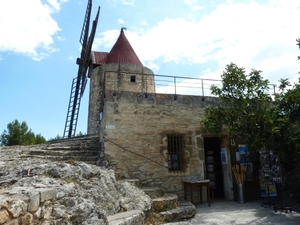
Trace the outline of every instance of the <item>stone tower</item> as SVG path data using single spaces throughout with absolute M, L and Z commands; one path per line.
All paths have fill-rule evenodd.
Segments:
M 106 90 L 115 92 L 122 91 L 137 92 L 146 94 L 149 93 L 155 93 L 154 73 L 151 70 L 143 66 L 125 35 L 122 27 L 119 37 L 109 53 L 107 52 L 92 52 L 92 57 L 94 69 L 89 76 L 90 80 L 89 108 L 88 113 L 88 134 L 96 134 L 100 133 L 100 125 L 103 115 L 104 98 Z

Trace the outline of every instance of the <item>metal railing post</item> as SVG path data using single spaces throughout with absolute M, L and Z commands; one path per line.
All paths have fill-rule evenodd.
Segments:
M 204 98 L 204 88 L 203 79 L 201 79 L 202 89 L 202 95 Z
M 175 96 L 176 94 L 176 77 L 174 77 L 174 84 Z

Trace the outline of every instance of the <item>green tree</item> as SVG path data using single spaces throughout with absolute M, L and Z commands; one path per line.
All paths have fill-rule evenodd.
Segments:
M 55 136 L 57 137 L 51 138 L 50 137 L 50 141 L 55 140 L 59 140 L 63 138 L 63 137 L 58 134 Z
M 275 94 L 274 106 L 274 110 L 276 118 L 276 126 L 274 126 L 273 131 L 274 139 L 273 144 L 274 143 L 273 149 L 277 149 L 277 151 L 286 158 L 290 160 L 297 158 L 299 158 L 300 144 L 300 88 L 300 78 L 298 82 L 291 85 L 288 79 L 281 79 L 280 81 L 279 92 Z
M 220 106 L 211 106 L 207 108 L 207 118 L 201 121 L 201 126 L 208 132 L 219 135 L 226 133 L 232 138 L 240 138 L 253 150 L 257 150 L 263 148 L 271 149 L 280 154 L 282 158 L 286 158 L 291 155 L 295 156 L 297 151 L 295 148 L 298 140 L 297 135 L 299 132 L 295 123 L 296 119 L 295 113 L 299 113 L 296 107 L 292 108 L 291 100 L 297 105 L 297 101 L 300 102 L 300 98 L 297 96 L 298 90 L 292 93 L 285 90 L 288 80 L 281 80 L 280 92 L 273 97 L 270 90 L 270 85 L 269 81 L 262 78 L 261 71 L 253 70 L 247 75 L 245 69 L 239 67 L 235 64 L 231 63 L 226 68 L 222 75 L 222 87 L 214 86 L 211 87 L 212 94 L 218 97 L 220 102 Z M 284 104 L 290 94 L 297 99 L 288 98 L 291 102 Z
M 35 137 L 35 144 L 41 144 L 46 143 L 46 139 L 40 134 L 36 134 Z
M 85 134 L 83 132 L 79 131 L 80 132 L 75 135 L 77 136 L 84 136 Z
M 2 145 L 6 146 L 17 145 L 32 145 L 37 143 L 35 142 L 42 143 L 46 143 L 45 138 L 40 135 L 35 135 L 28 127 L 28 126 L 24 120 L 21 124 L 18 120 L 14 120 L 14 121 L 8 124 L 7 126 L 7 130 L 4 130 L 0 137 L 0 141 Z

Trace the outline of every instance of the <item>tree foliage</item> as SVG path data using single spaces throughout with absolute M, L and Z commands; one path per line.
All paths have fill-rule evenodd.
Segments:
M 276 125 L 273 130 L 275 138 L 277 138 L 276 142 L 274 141 L 273 149 L 275 149 L 282 154 L 285 154 L 286 158 L 292 159 L 295 157 L 299 157 L 300 145 L 300 90 L 299 79 L 298 83 L 291 85 L 288 79 L 281 79 L 280 81 L 279 92 L 275 96 L 274 104 L 274 108 L 276 119 Z
M 19 145 L 29 145 L 45 143 L 46 141 L 44 137 L 40 134 L 35 135 L 28 127 L 28 126 L 24 120 L 21 124 L 18 120 L 14 120 L 14 121 L 8 124 L 7 126 L 7 130 L 4 130 L 0 137 L 0 141 L 2 145 L 6 146 Z
M 35 144 L 39 144 L 46 143 L 46 139 L 40 134 L 36 134 L 35 137 Z
M 63 137 L 58 134 L 53 138 L 50 138 L 50 141 L 57 140 L 59 140 L 63 138 Z
M 54 138 L 50 138 L 50 141 L 55 141 L 63 139 L 63 136 L 60 136 L 58 133 Z M 74 136 L 78 137 L 86 135 L 87 134 L 80 131 Z
M 295 156 L 300 149 L 299 142 L 299 114 L 300 90 L 299 85 L 295 85 L 290 89 L 285 89 L 289 84 L 288 80 L 282 79 L 279 87 L 280 92 L 274 95 L 272 88 L 268 80 L 263 79 L 260 71 L 252 69 L 250 73 L 246 74 L 245 70 L 232 63 L 227 65 L 221 77 L 222 81 L 221 87 L 215 86 L 211 87 L 212 94 L 218 97 L 220 101 L 219 107 L 211 106 L 207 108 L 207 118 L 201 121 L 201 126 L 208 132 L 219 135 L 226 133 L 232 138 L 241 138 L 251 149 L 256 150 L 263 148 L 272 149 L 281 155 L 281 157 L 286 159 L 290 156 Z

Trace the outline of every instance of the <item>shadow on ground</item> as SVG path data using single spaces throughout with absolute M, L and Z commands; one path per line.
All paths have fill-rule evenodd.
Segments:
M 280 210 L 276 212 L 272 208 L 266 207 L 268 208 L 261 207 L 261 201 L 252 201 L 241 204 L 234 201 L 214 201 L 209 208 L 207 204 L 196 205 L 197 211 L 195 217 L 189 220 L 185 221 L 188 224 L 201 224 L 214 225 L 227 224 L 236 225 L 240 224 L 263 225 L 282 225 L 280 224 L 289 225 L 300 225 L 300 214 L 294 211 L 286 213 Z

